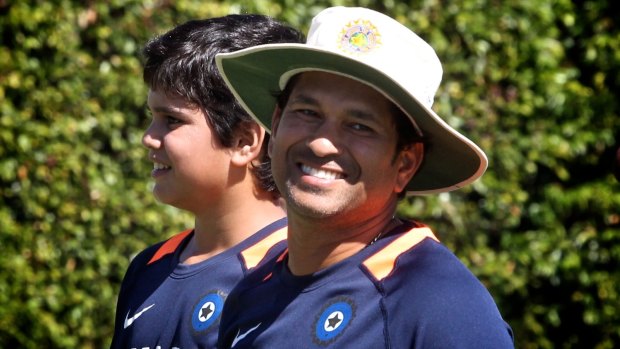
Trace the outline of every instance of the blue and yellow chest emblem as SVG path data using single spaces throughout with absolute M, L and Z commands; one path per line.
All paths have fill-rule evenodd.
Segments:
M 338 297 L 328 302 L 320 311 L 315 319 L 313 326 L 313 341 L 320 346 L 325 346 L 334 342 L 337 338 L 341 336 L 347 327 L 348 327 L 355 316 L 356 306 L 352 299 L 345 297 Z
M 220 316 L 222 311 L 225 298 L 225 295 L 220 291 L 215 290 L 209 292 L 196 303 L 193 308 L 191 321 L 194 332 L 201 332 L 209 329 L 213 327 L 213 325 L 219 323 Z
M 370 21 L 364 20 L 357 20 L 348 23 L 343 29 L 340 34 L 339 44 L 339 48 L 346 53 L 351 54 L 357 54 L 369 52 L 381 45 L 381 37 L 377 29 Z

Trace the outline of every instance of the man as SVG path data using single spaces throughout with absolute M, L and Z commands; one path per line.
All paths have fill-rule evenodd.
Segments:
M 226 302 L 218 343 L 220 348 L 513 348 L 512 333 L 486 289 L 449 250 L 439 243 L 430 229 L 421 223 L 401 220 L 395 216 L 399 195 L 444 192 L 462 187 L 481 176 L 487 165 L 486 156 L 476 145 L 446 124 L 430 108 L 442 74 L 441 65 L 433 49 L 414 33 L 389 17 L 368 9 L 336 7 L 324 10 L 313 19 L 306 44 L 265 45 L 217 57 L 220 70 L 232 91 L 250 113 L 266 126 L 271 120 L 272 132 L 269 148 L 275 182 L 286 201 L 289 222 L 288 250 L 259 267 L 236 287 Z M 277 97 L 277 106 L 271 118 L 275 101 L 268 103 L 268 96 L 274 91 L 282 91 Z
M 266 141 L 265 131 L 244 112 L 224 83 L 215 65 L 215 55 L 220 52 L 229 52 L 260 44 L 280 42 L 302 42 L 302 34 L 264 15 L 232 15 L 212 19 L 189 21 L 148 42 L 143 52 L 145 57 L 144 80 L 149 87 L 148 106 L 152 115 L 152 122 L 144 134 L 143 143 L 149 150 L 149 160 L 153 162 L 154 195 L 163 203 L 191 212 L 195 217 L 195 226 L 163 242 L 158 243 L 141 252 L 131 263 L 122 284 L 117 307 L 113 348 L 215 348 L 220 317 L 225 297 L 237 282 L 266 256 L 282 249 L 272 249 L 277 245 L 282 245 L 286 236 L 286 219 L 271 175 L 269 159 L 263 146 Z

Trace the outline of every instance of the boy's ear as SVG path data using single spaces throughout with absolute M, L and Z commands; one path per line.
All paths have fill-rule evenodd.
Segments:
M 263 152 L 262 146 L 265 135 L 265 130 L 260 125 L 255 122 L 248 123 L 236 133 L 234 143 L 232 148 L 231 161 L 234 165 L 242 167 L 246 166 L 256 159 L 260 157 L 262 150 Z

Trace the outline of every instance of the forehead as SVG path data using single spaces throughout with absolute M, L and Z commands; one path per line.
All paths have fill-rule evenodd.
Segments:
M 305 94 L 322 95 L 337 96 L 340 98 L 346 98 L 350 100 L 366 101 L 383 105 L 390 104 L 389 100 L 376 90 L 369 86 L 356 80 L 340 75 L 324 72 L 306 72 L 295 76 L 294 86 L 292 90 L 292 94 L 303 92 Z
M 150 109 L 156 106 L 172 106 L 185 109 L 198 110 L 198 106 L 197 106 L 186 99 L 176 94 L 169 92 L 161 90 L 157 90 L 149 89 L 147 99 L 147 103 Z
M 333 103 L 342 108 L 356 106 L 359 108 L 366 108 L 371 109 L 385 117 L 392 114 L 392 103 L 384 96 L 373 88 L 359 81 L 343 76 L 326 72 L 303 72 L 290 81 L 294 84 L 291 90 L 289 102 L 304 99 L 320 104 L 328 104 Z

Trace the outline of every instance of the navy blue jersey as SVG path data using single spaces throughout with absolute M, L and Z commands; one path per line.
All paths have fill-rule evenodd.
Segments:
M 257 268 L 235 288 L 226 302 L 220 329 L 219 348 L 405 348 L 514 348 L 512 331 L 502 318 L 493 299 L 486 289 L 452 252 L 439 243 L 429 228 L 415 222 L 407 222 L 383 238 L 351 257 L 309 276 L 293 276 L 286 266 L 287 256 L 286 252 Z
M 286 219 L 281 219 L 269 225 L 234 247 L 202 262 L 190 265 L 180 264 L 179 255 L 193 234 L 193 229 L 183 232 L 164 242 L 159 243 L 144 250 L 132 261 L 122 283 L 117 306 L 115 330 L 111 348 L 136 348 L 140 349 L 177 348 L 181 349 L 198 348 L 215 348 L 220 320 L 224 301 L 230 291 L 246 274 L 248 270 L 259 265 L 262 260 L 281 253 L 285 249 L 286 229 Z

